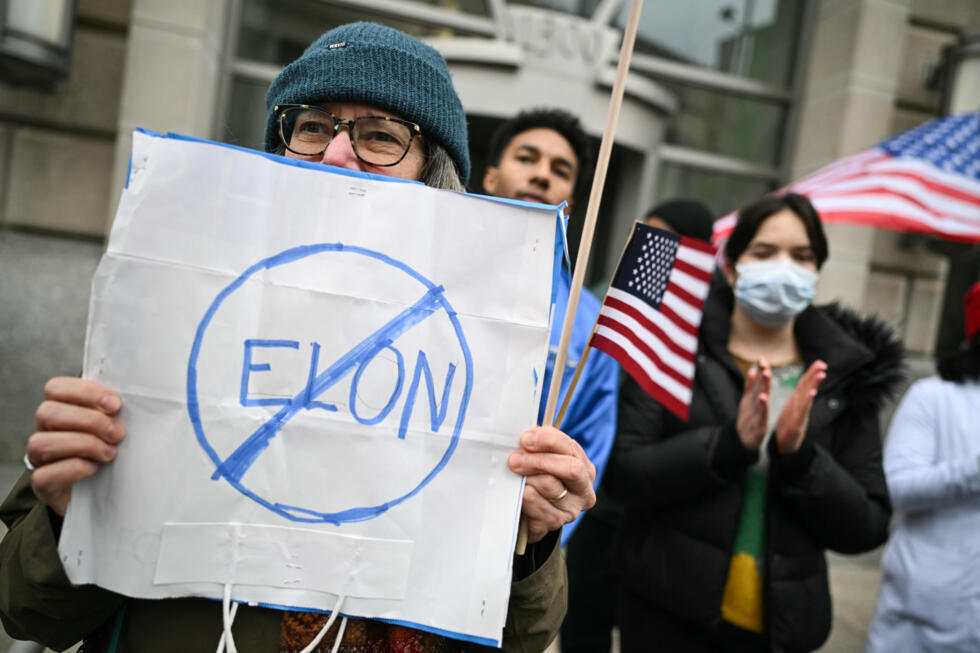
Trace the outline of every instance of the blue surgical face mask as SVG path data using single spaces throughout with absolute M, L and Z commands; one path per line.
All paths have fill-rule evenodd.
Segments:
M 734 289 L 734 296 L 744 311 L 755 321 L 765 326 L 774 327 L 785 323 L 800 313 L 810 304 L 816 293 L 815 287 L 818 277 L 816 273 L 787 259 L 782 259 L 775 261 L 748 262 L 736 265 L 736 279 Z

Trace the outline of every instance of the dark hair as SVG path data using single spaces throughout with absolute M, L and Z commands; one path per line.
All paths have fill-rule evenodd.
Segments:
M 520 112 L 517 116 L 500 124 L 492 135 L 489 143 L 487 165 L 495 167 L 499 165 L 502 154 L 515 136 L 532 129 L 543 128 L 555 130 L 569 143 L 578 161 L 578 170 L 575 182 L 575 189 L 581 188 L 583 181 L 591 175 L 591 169 L 594 163 L 593 148 L 579 118 L 564 110 L 555 108 L 536 108 Z
M 663 221 L 675 230 L 678 234 L 708 241 L 712 238 L 714 218 L 708 208 L 702 203 L 696 200 L 684 199 L 674 199 L 659 204 L 651 208 L 645 215 L 645 220 L 655 217 Z
M 756 234 L 761 224 L 772 215 L 787 208 L 801 219 L 805 227 L 811 247 L 816 258 L 818 270 L 822 265 L 828 256 L 828 243 L 819 216 L 811 203 L 805 196 L 795 193 L 789 193 L 782 195 L 769 195 L 740 210 L 736 224 L 725 246 L 724 253 L 728 262 L 735 262 L 744 252 Z
M 962 383 L 969 380 L 980 380 L 980 333 L 977 333 L 972 340 L 964 343 L 965 346 L 954 353 L 939 360 L 937 366 L 940 377 L 945 380 L 957 383 Z

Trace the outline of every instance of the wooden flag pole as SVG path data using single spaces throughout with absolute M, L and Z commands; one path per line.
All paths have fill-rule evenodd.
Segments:
M 575 389 L 579 380 L 592 347 L 592 338 L 598 325 L 600 315 L 597 316 L 590 331 L 589 340 L 580 357 L 574 374 L 571 380 L 560 409 L 557 416 L 554 421 L 553 426 L 559 429 L 569 405 Z M 621 265 L 630 241 L 632 240 L 636 227 L 639 221 L 635 221 L 621 253 L 616 268 L 617 271 Z M 616 275 L 614 271 L 614 278 L 610 280 L 609 286 L 611 287 Z
M 630 14 L 624 31 L 616 77 L 613 87 L 608 115 L 600 146 L 584 224 L 569 294 L 560 342 L 556 356 L 543 424 L 553 424 L 566 359 L 579 299 L 591 248 L 597 217 L 625 88 L 625 84 L 633 51 L 643 0 L 631 0 Z M 527 521 L 521 518 L 516 549 L 518 556 L 525 553 L 527 541 Z
M 561 406 L 553 423 L 553 426 L 560 429 L 560 425 L 568 408 L 570 401 L 589 355 L 592 348 L 591 344 L 587 344 L 579 360 Z M 595 323 L 590 334 L 590 339 L 595 330 Z
M 632 0 L 629 19 L 624 34 L 616 78 L 614 83 L 608 116 L 599 151 L 582 234 L 568 300 L 561 338 L 556 357 L 554 370 L 563 370 L 567 359 L 567 353 L 574 324 L 574 320 L 588 262 L 597 218 L 622 101 L 642 4 L 642 0 Z M 552 377 L 543 423 L 549 424 L 553 422 L 563 374 L 555 372 Z

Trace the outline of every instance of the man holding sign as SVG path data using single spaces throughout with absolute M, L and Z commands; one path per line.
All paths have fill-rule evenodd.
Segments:
M 91 650 L 213 650 L 220 632 L 222 604 L 202 598 L 155 600 L 131 599 L 92 585 L 71 586 L 56 547 L 73 486 L 115 459 L 118 445 L 126 435 L 126 417 L 120 394 L 91 380 L 58 377 L 48 382 L 36 419 L 37 432 L 29 438 L 25 460 L 28 469 L 1 508 L 0 514 L 10 530 L 0 545 L 0 616 L 9 635 L 62 649 L 83 638 L 91 642 Z M 266 150 L 292 158 L 421 182 L 439 188 L 462 190 L 470 172 L 465 117 L 443 61 L 436 51 L 405 34 L 376 24 L 358 23 L 328 31 L 275 79 L 267 97 Z M 540 426 L 521 435 L 521 448 L 510 455 L 508 465 L 514 473 L 528 476 L 522 507 L 532 545 L 525 556 L 516 557 L 503 647 L 518 650 L 542 650 L 557 630 L 565 609 L 564 566 L 558 551 L 556 530 L 593 504 L 595 469 L 577 442 L 556 429 Z M 476 648 L 434 633 L 385 622 L 357 620 L 345 635 L 329 634 L 325 615 L 282 611 L 241 605 L 234 620 L 234 635 L 243 651 L 272 651 L 314 647 L 316 638 L 325 651 L 337 639 L 335 651 L 367 646 L 449 651 Z M 561 510 L 550 500 L 563 495 Z

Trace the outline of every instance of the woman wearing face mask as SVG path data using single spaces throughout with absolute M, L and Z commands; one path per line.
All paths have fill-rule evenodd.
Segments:
M 882 470 L 878 410 L 902 379 L 902 349 L 886 326 L 838 306 L 811 307 L 819 270 L 828 255 L 827 242 L 817 214 L 805 196 L 790 194 L 761 200 L 743 209 L 725 249 L 725 275 L 717 275 L 704 310 L 689 421 L 683 422 L 662 407 L 629 378 L 621 390 L 618 433 L 608 472 L 612 491 L 627 505 L 627 517 L 615 557 L 621 575 L 620 618 L 623 651 L 809 651 L 819 647 L 829 634 L 832 615 L 824 550 L 860 554 L 885 541 L 891 509 Z

